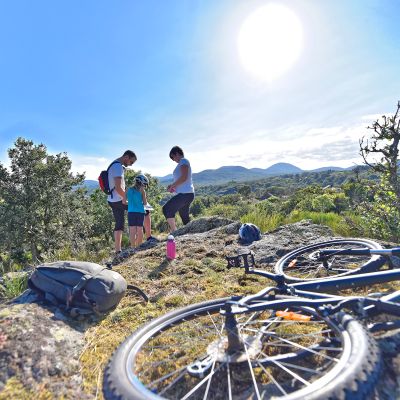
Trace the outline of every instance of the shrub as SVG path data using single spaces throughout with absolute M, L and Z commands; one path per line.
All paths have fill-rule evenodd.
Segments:
M 338 235 L 347 237 L 354 236 L 354 233 L 351 226 L 350 227 L 346 220 L 343 216 L 331 212 L 325 213 L 310 211 L 303 211 L 295 210 L 286 218 L 285 223 L 292 223 L 300 221 L 306 219 L 312 220 L 313 223 L 328 226 L 332 229 L 334 233 Z
M 244 223 L 252 223 L 258 226 L 262 232 L 266 232 L 271 231 L 275 229 L 283 223 L 284 217 L 280 214 L 274 214 L 268 213 L 264 211 L 251 211 L 243 216 L 240 220 Z

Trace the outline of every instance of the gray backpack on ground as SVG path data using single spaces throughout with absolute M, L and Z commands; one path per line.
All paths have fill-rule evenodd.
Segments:
M 126 280 L 118 273 L 107 268 L 94 263 L 78 261 L 58 261 L 56 262 L 43 264 L 36 267 L 29 279 L 28 284 L 30 288 L 46 300 L 68 311 L 73 315 L 96 313 L 97 314 L 105 312 L 110 310 L 116 306 L 125 294 L 128 286 Z

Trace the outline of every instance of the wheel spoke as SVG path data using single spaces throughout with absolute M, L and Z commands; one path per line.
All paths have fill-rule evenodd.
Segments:
M 212 317 L 208 311 L 207 314 L 211 320 L 215 329 L 215 330 L 218 334 L 221 339 L 222 337 L 222 332 L 224 324 L 223 325 L 221 331 L 219 330 L 218 329 Z
M 295 364 L 290 363 L 286 362 L 280 361 L 282 365 L 289 366 L 292 368 L 297 369 L 314 374 L 321 375 L 322 375 L 322 372 L 318 370 L 311 369 L 306 367 Z
M 229 400 L 232 400 L 232 391 L 231 382 L 230 367 L 228 362 L 227 365 L 227 378 L 228 388 Z
M 292 371 L 280 362 L 274 359 L 262 352 L 261 352 L 265 357 L 277 366 L 289 374 L 293 377 L 301 382 L 306 385 L 310 385 L 310 382 L 309 382 L 305 380 L 300 376 L 294 372 Z
M 222 363 L 220 366 L 211 373 L 209 374 L 204 378 L 181 399 L 182 400 L 184 400 L 188 398 L 196 391 L 216 373 L 225 363 Z
M 182 372 L 180 371 L 186 370 L 186 367 L 188 366 L 183 366 L 185 367 L 180 368 L 165 375 L 164 375 L 156 380 L 148 384 L 150 388 L 151 387 L 152 387 L 177 373 Z
M 317 353 L 319 352 L 315 351 L 314 350 L 299 344 L 286 339 L 282 338 L 276 336 L 278 340 L 280 340 L 292 346 L 293 347 L 300 348 L 316 355 L 318 355 L 331 361 L 333 361 L 338 362 L 339 360 L 335 358 L 330 357 L 322 353 Z M 270 335 L 273 336 L 275 335 Z
M 272 381 L 281 392 L 283 395 L 287 395 L 288 394 L 283 388 L 276 380 L 273 376 L 262 364 L 263 363 L 258 362 L 258 364 L 271 381 Z
M 286 367 L 283 364 L 269 356 L 262 351 L 259 353 L 265 356 L 264 357 L 285 371 L 293 377 L 306 385 L 310 385 L 310 383 L 297 374 Z M 247 347 L 252 347 L 251 343 L 250 345 L 243 337 L 243 341 L 247 356 L 250 367 L 250 371 L 254 380 L 254 373 L 252 368 L 250 359 L 248 353 Z M 258 397 L 259 395 L 258 388 L 256 384 L 257 391 Z
M 251 322 L 252 322 L 255 316 L 260 314 L 263 312 L 255 312 L 242 324 L 240 324 L 239 329 L 239 333 Z M 237 319 L 237 322 L 239 322 L 239 319 Z
M 210 374 L 211 376 L 209 380 L 208 381 L 205 393 L 203 397 L 203 400 L 207 400 L 209 390 L 213 374 L 213 373 L 215 366 L 216 360 L 214 360 L 212 366 Z
M 282 318 L 277 316 L 276 316 L 274 317 L 273 317 L 271 322 L 266 326 L 265 325 L 265 329 L 269 329 L 273 324 L 282 321 Z M 284 312 L 288 311 L 287 307 L 284 311 Z
M 261 400 L 259 392 L 257 383 L 255 379 L 254 373 L 252 365 L 248 351 L 248 348 L 245 340 L 243 340 L 247 358 L 248 363 L 250 372 L 252 377 L 253 384 L 256 392 L 257 398 L 259 400 Z
M 295 339 L 307 337 L 313 337 L 321 335 L 325 333 L 329 333 L 333 332 L 329 329 L 325 329 L 327 330 L 317 331 L 319 332 L 313 332 L 301 334 L 292 334 L 288 333 L 284 335 L 286 335 L 286 337 L 290 337 L 291 339 Z M 267 344 L 272 345 L 278 342 L 270 342 Z M 268 336 L 268 332 L 263 333 L 267 336 Z
M 177 378 L 176 378 L 172 381 L 162 390 L 157 394 L 161 395 L 164 394 L 169 389 L 176 384 L 179 380 L 185 376 L 186 372 L 186 367 L 184 367 L 185 370 L 180 373 Z

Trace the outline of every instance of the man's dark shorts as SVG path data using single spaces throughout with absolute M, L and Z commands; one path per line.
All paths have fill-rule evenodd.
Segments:
M 131 226 L 143 226 L 145 214 L 144 213 L 134 212 L 128 212 L 128 225 Z
M 108 203 L 112 209 L 113 214 L 115 222 L 114 232 L 115 231 L 124 231 L 125 212 L 127 209 L 127 205 L 122 203 L 122 201 L 117 201 L 119 202 L 108 202 Z

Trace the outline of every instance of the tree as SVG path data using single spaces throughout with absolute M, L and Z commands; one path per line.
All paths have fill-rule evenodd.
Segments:
M 238 193 L 243 197 L 248 198 L 250 196 L 251 192 L 251 187 L 248 185 L 244 185 L 238 188 Z
M 90 231 L 91 245 L 93 245 L 95 250 L 97 249 L 96 243 L 103 247 L 109 245 L 113 238 L 113 229 L 114 219 L 112 215 L 112 211 L 106 200 L 107 196 L 98 187 L 90 194 L 90 213 L 92 220 L 90 227 Z
M 400 239 L 400 183 L 398 173 L 399 161 L 398 156 L 399 152 L 400 132 L 400 100 L 397 105 L 396 111 L 393 116 L 382 116 L 382 118 L 377 120 L 369 127 L 373 132 L 372 137 L 366 140 L 364 136 L 360 141 L 360 153 L 363 158 L 365 164 L 378 174 L 380 180 L 378 184 L 370 184 L 374 194 L 372 203 L 365 202 L 361 205 L 361 209 L 364 215 L 366 221 L 374 235 L 397 241 Z
M 397 110 L 393 116 L 382 116 L 382 122 L 378 119 L 368 128 L 374 131 L 370 139 L 360 138 L 360 153 L 366 165 L 379 174 L 388 186 L 396 195 L 400 200 L 400 184 L 398 174 L 399 162 L 398 158 L 400 137 L 400 100 L 397 105 Z M 370 156 L 375 154 L 379 157 L 370 162 Z
M 31 141 L 18 137 L 14 148 L 8 150 L 8 154 L 11 161 L 11 168 L 10 172 L 0 164 L 0 191 L 1 195 L 0 210 L 0 228 L 3 234 L 0 244 L 4 250 L 10 254 L 17 253 L 29 253 L 34 263 L 41 259 L 42 254 L 61 247 L 67 243 L 74 247 L 78 247 L 87 236 L 90 223 L 87 208 L 89 204 L 86 199 L 84 189 L 74 190 L 74 187 L 83 181 L 84 175 L 79 174 L 75 176 L 70 172 L 71 162 L 65 153 L 54 155 L 47 154 L 47 148 L 42 144 L 36 145 Z

